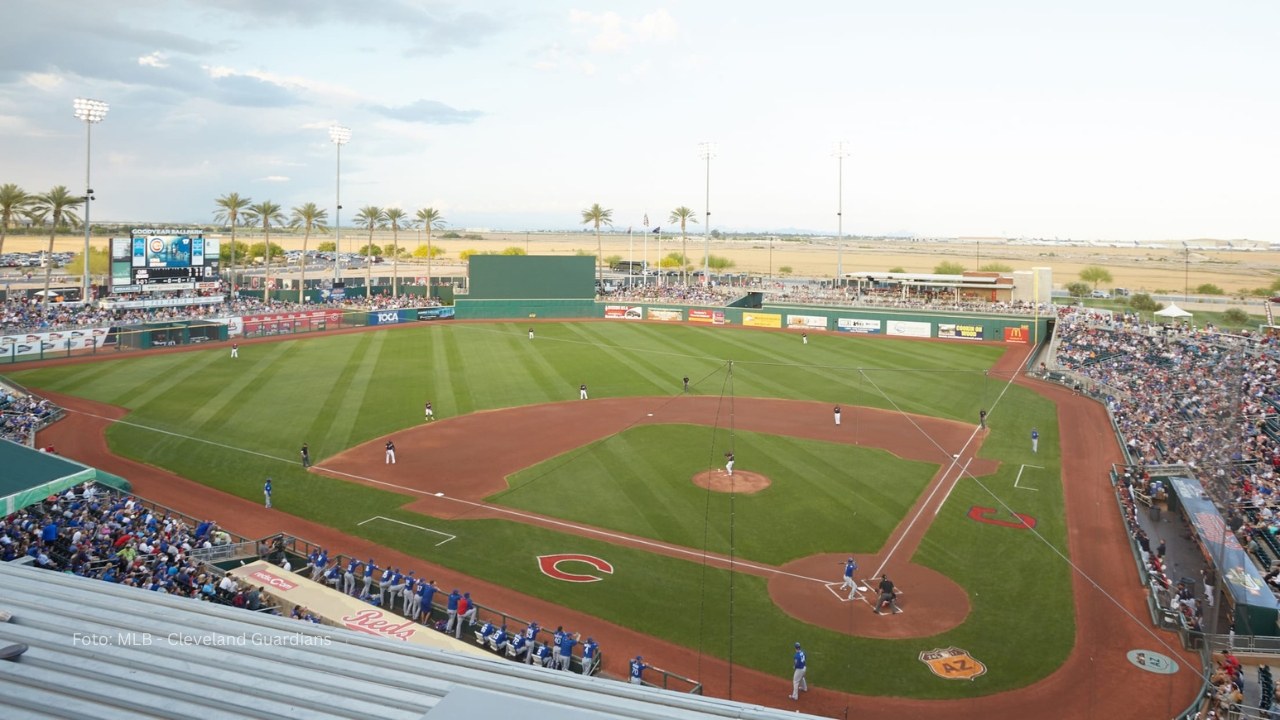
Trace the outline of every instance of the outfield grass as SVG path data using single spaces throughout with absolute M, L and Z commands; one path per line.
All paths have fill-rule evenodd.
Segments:
M 528 341 L 524 323 L 443 324 L 241 346 L 239 360 L 229 359 L 225 347 L 12 373 L 23 384 L 124 406 L 131 414 L 107 433 L 114 451 L 258 502 L 263 476 L 273 476 L 277 507 L 442 565 L 722 657 L 727 653 L 729 573 L 697 564 L 516 523 L 493 520 L 436 521 L 399 509 L 412 498 L 306 473 L 296 463 L 297 447 L 308 441 L 317 461 L 364 441 L 419 424 L 422 401 L 431 399 L 440 418 L 486 409 L 575 399 L 579 383 L 589 383 L 593 396 L 675 395 L 685 374 L 700 394 L 793 398 L 878 407 L 973 422 L 979 408 L 992 409 L 983 455 L 1005 461 L 997 477 L 960 483 L 925 539 L 915 559 L 948 575 L 968 591 L 974 608 L 967 623 L 935 638 L 900 642 L 866 640 L 815 628 L 784 615 L 769 602 L 762 578 L 738 576 L 733 582 L 734 663 L 788 677 L 790 643 L 805 641 L 815 684 L 851 692 L 922 697 L 965 697 L 1009 690 L 1043 678 L 1064 660 L 1074 636 L 1068 569 L 1055 550 L 1066 549 L 1054 408 L 1036 394 L 1014 386 L 1001 398 L 1005 380 L 986 375 L 1001 347 L 819 335 L 803 346 L 791 333 L 631 323 L 588 322 L 539 324 L 537 341 Z M 751 524 L 769 522 L 778 531 L 749 540 L 750 553 L 766 559 L 787 557 L 815 517 L 804 494 L 778 494 Z M 618 570 L 608 581 L 571 587 L 542 576 L 530 556 L 550 552 L 606 553 Z M 991 667 L 988 674 L 969 684 L 937 681 L 915 657 L 922 649 L 962 646 Z M 842 467 L 827 454 L 853 451 L 805 446 L 798 456 L 791 441 L 777 449 L 775 483 L 795 466 L 803 477 L 825 485 Z M 631 520 L 625 506 L 609 509 L 610 523 L 649 523 L 649 533 L 691 545 L 688 529 L 655 518 L 664 510 L 652 497 L 636 497 Z M 963 516 L 973 504 L 997 506 L 997 498 L 1039 519 L 1043 540 L 1029 533 L 976 523 Z M 891 494 L 858 505 L 884 505 L 884 515 L 864 531 L 822 533 L 843 547 L 872 545 L 908 497 Z M 641 435 L 622 434 L 616 442 L 626 451 L 616 458 L 609 440 L 595 463 L 614 468 L 629 454 L 648 458 Z M 419 531 L 387 523 L 356 524 L 377 514 L 453 533 L 460 539 L 438 548 Z M 559 488 L 556 515 L 581 515 L 604 502 Z M 721 543 L 729 528 L 725 508 L 715 505 L 697 525 Z M 1019 462 L 1041 465 L 1036 493 L 1012 488 Z M 820 524 L 837 523 L 852 500 L 827 497 Z M 1025 434 L 1033 424 L 1042 431 L 1041 454 L 1031 457 Z M 503 502 L 534 502 L 514 491 Z M 785 440 L 761 435 L 761 446 Z
M 879 550 L 939 467 L 935 464 L 902 460 L 883 450 L 737 430 L 733 442 L 739 455 L 751 455 L 751 470 L 767 476 L 773 484 L 764 491 L 751 495 L 710 492 L 693 485 L 690 477 L 708 467 L 708 449 L 728 447 L 728 429 L 689 425 L 637 426 L 509 477 L 510 488 L 488 499 L 504 505 L 708 551 L 776 565 L 817 553 L 869 553 Z M 727 517 L 732 510 L 736 520 L 731 544 L 727 527 L 708 528 L 707 518 Z

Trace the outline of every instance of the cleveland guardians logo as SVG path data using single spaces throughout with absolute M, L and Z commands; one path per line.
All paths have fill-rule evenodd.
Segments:
M 610 563 L 596 556 L 581 554 L 564 553 L 551 555 L 538 556 L 538 561 L 541 572 L 555 579 L 567 582 L 583 583 L 601 581 L 602 577 L 594 575 L 567 572 L 559 567 L 562 563 L 574 562 L 579 563 L 585 563 L 593 567 L 598 571 L 605 574 L 612 574 L 615 570 Z
M 943 649 L 937 648 L 919 653 L 919 659 L 927 665 L 935 675 L 947 679 L 972 680 L 984 674 L 987 669 L 985 665 L 974 658 L 965 650 L 953 646 Z

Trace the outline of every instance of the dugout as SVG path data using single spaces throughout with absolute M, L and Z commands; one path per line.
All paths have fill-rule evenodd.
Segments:
M 202 321 L 172 321 L 161 323 L 148 323 L 131 327 L 112 327 L 111 333 L 120 349 L 146 349 L 154 347 L 160 347 L 196 344 L 212 341 L 227 340 L 229 328 L 225 324 Z
M 11 514 L 17 510 L 37 503 L 52 495 L 61 493 L 71 487 L 87 482 L 94 481 L 128 493 L 132 487 L 123 478 L 89 467 L 54 454 L 33 449 L 16 443 L 0 441 L 0 467 L 5 467 L 5 472 L 0 474 L 0 516 Z

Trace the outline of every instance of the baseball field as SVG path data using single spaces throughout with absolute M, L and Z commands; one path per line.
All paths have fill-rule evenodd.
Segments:
M 810 654 L 809 682 L 823 689 L 866 696 L 969 699 L 1035 685 L 1061 668 L 1078 639 L 1063 482 L 1099 482 L 1099 478 L 1064 478 L 1056 403 L 1013 381 L 1027 355 L 1024 345 L 898 340 L 815 333 L 807 345 L 788 332 L 603 321 L 538 324 L 536 341 L 516 322 L 437 324 L 242 344 L 236 360 L 222 346 L 12 372 L 27 387 L 85 399 L 72 413 L 112 415 L 107 435 L 112 452 L 260 505 L 263 479 L 272 477 L 277 517 L 298 518 L 477 580 L 479 602 L 502 607 L 497 588 L 538 599 L 599 620 L 598 637 L 617 626 L 683 648 L 687 659 L 650 660 L 696 677 L 704 659 L 789 679 L 790 645 L 799 640 Z M 899 582 L 902 615 L 875 616 L 868 600 L 849 600 L 839 588 L 843 560 L 858 557 L 860 579 L 871 586 L 882 572 Z M 945 679 L 919 656 L 937 648 L 960 648 L 986 670 L 959 683 Z M 539 555 L 585 554 L 606 561 L 609 572 L 572 562 L 563 568 L 600 576 L 596 582 L 568 583 L 544 572 Z M 726 452 L 734 452 L 737 472 L 763 479 L 764 487 L 699 486 L 693 477 L 721 475 Z M 606 646 L 607 668 L 640 648 Z M 302 469 L 297 449 L 309 442 L 315 468 Z M 386 464 L 382 446 L 390 438 L 398 448 L 396 465 Z M 436 421 L 424 423 L 423 402 L 433 402 Z M 1039 452 L 1031 451 L 1030 429 L 1039 430 Z M 579 385 L 589 386 L 591 400 L 578 400 Z

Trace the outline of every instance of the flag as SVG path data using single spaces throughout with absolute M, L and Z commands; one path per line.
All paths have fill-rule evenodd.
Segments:
M 651 232 L 656 234 L 661 232 L 661 228 L 659 225 L 658 227 L 654 227 L 652 231 Z
M 649 220 L 646 212 L 643 219 L 643 223 L 644 227 L 649 225 Z

